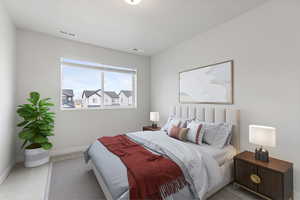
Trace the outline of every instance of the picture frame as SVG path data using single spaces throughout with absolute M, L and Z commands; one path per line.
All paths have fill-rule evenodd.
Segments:
M 183 104 L 234 104 L 234 98 L 234 61 L 229 59 L 228 61 L 221 62 L 205 66 L 194 68 L 179 72 L 179 102 Z

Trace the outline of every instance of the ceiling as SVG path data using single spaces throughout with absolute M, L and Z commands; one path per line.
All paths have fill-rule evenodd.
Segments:
M 18 27 L 49 34 L 55 36 L 61 37 L 109 48 L 123 51 L 145 55 L 152 55 L 177 44 L 196 35 L 237 16 L 266 2 L 266 0 L 144 0 L 138 5 L 133 6 L 128 4 L 123 0 L 17 0 L 3 0 L 11 16 Z M 61 30 L 75 35 L 75 37 L 60 33 Z M 140 49 L 140 52 L 130 51 L 134 48 Z

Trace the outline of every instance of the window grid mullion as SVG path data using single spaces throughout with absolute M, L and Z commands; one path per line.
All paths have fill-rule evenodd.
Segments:
M 101 73 L 101 92 L 102 96 L 101 97 L 102 99 L 101 104 L 101 108 L 104 108 L 104 75 L 105 77 L 104 72 L 103 70 Z

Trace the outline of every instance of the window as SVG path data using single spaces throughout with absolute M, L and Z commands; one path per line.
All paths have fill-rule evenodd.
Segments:
M 127 108 L 136 106 L 136 70 L 131 68 L 108 66 L 95 63 L 85 62 L 67 59 L 61 59 L 61 96 L 62 94 L 61 103 L 61 108 L 66 109 L 83 109 L 96 108 L 100 109 L 109 108 Z

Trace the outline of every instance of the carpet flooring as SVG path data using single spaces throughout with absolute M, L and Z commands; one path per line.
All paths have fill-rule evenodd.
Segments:
M 66 160 L 60 159 L 54 161 L 52 171 L 52 175 L 50 183 L 50 187 L 49 196 L 48 200 L 106 200 L 104 195 L 100 187 L 97 182 L 96 178 L 92 171 L 87 169 L 82 156 L 73 157 Z M 238 188 L 235 188 L 231 185 L 229 185 L 208 199 L 211 200 L 263 200 L 258 197 L 253 195 L 248 192 Z
M 33 168 L 25 168 L 23 164 L 17 164 L 12 171 L 5 181 L 0 185 L 0 200 L 43 200 L 47 195 L 47 188 L 48 188 L 47 184 L 49 172 L 51 169 L 51 164 L 45 164 L 45 165 Z

